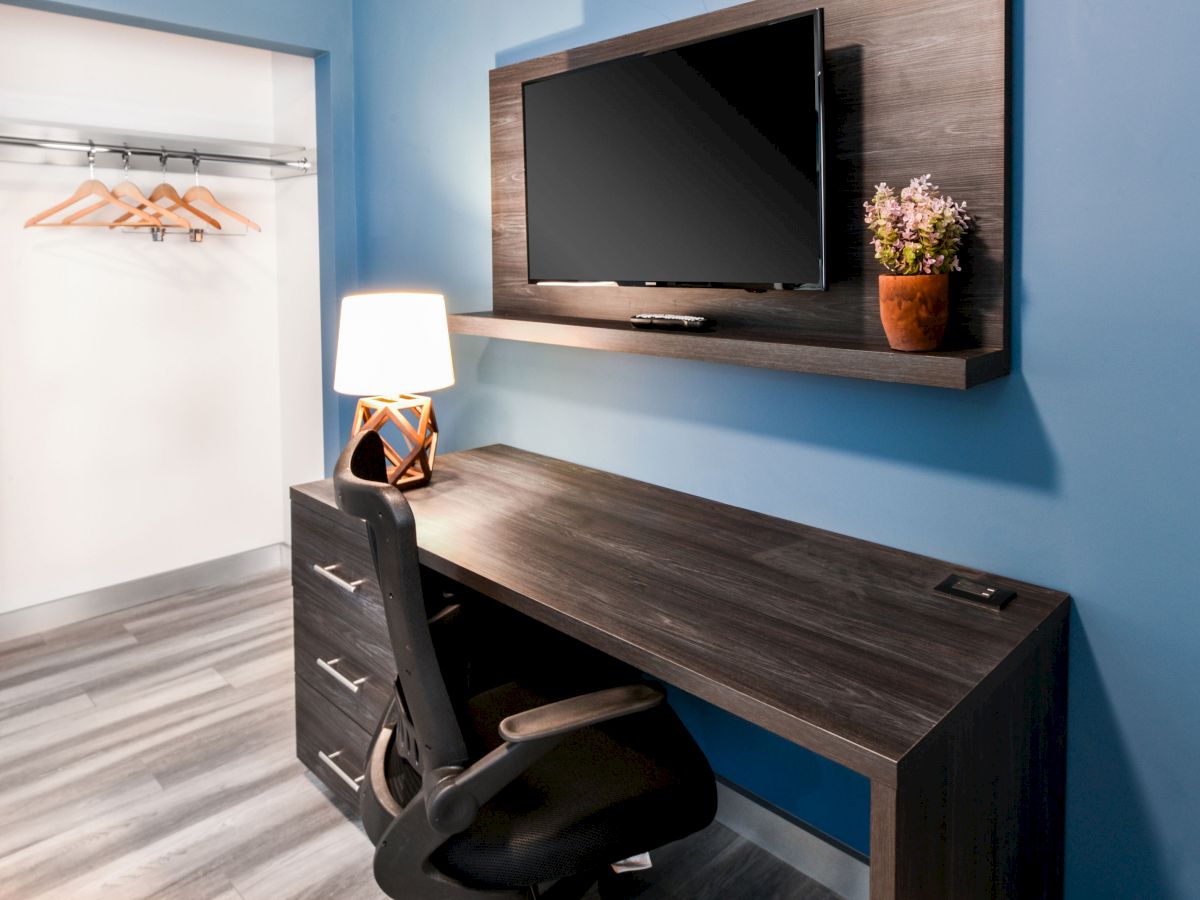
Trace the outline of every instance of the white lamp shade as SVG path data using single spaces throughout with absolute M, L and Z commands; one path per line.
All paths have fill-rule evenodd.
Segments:
M 390 292 L 349 295 L 342 300 L 334 381 L 335 392 L 361 397 L 424 393 L 453 385 L 455 380 L 449 340 L 444 296 L 433 293 Z

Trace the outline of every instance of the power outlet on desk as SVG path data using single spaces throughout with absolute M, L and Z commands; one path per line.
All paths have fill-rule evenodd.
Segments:
M 979 604 L 998 611 L 1003 609 L 1016 595 L 1015 591 L 996 584 L 955 574 L 951 574 L 934 588 L 939 592 L 960 599 Z

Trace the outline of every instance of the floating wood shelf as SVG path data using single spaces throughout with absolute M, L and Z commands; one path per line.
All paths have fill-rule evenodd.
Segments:
M 692 359 L 748 366 L 958 389 L 967 389 L 1009 373 L 1008 352 L 998 348 L 979 348 L 921 353 L 907 353 L 890 350 L 885 343 L 812 340 L 796 334 L 739 328 L 705 333 L 637 330 L 620 321 L 554 317 L 509 316 L 488 312 L 450 315 L 450 330 L 456 333 L 599 350 Z

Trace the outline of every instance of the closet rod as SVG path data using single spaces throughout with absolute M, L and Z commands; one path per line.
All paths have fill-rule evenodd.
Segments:
M 52 150 L 124 154 L 217 162 L 292 168 L 307 171 L 311 168 L 308 158 L 294 159 L 278 159 L 186 150 L 178 150 L 85 142 L 58 141 L 47 139 L 35 139 L 0 135 L 0 144 Z

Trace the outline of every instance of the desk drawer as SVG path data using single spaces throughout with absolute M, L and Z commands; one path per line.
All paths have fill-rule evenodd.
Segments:
M 357 808 L 360 779 L 364 772 L 370 736 L 368 732 L 357 725 L 303 679 L 298 677 L 296 681 L 296 708 L 297 756 L 310 770 L 338 796 Z
M 293 580 L 332 594 L 379 605 L 381 596 L 373 565 L 365 524 L 331 509 L 331 515 L 321 515 L 294 502 L 292 506 Z
M 395 665 L 390 653 L 377 640 L 386 637 L 386 632 L 365 634 L 348 627 L 348 620 L 319 614 L 311 617 L 297 616 L 295 634 L 295 673 L 364 729 L 372 731 L 391 696 Z
M 343 649 L 350 650 L 349 644 L 361 648 L 360 655 L 365 655 L 366 661 L 377 660 L 380 667 L 394 669 L 394 661 L 383 667 L 385 661 L 391 660 L 390 641 L 388 636 L 385 612 L 381 603 L 358 592 L 345 591 L 313 574 L 309 562 L 294 552 L 292 580 L 293 588 L 293 607 L 297 627 L 306 626 L 318 634 L 325 633 L 346 645 Z M 323 648 L 334 651 L 337 646 Z

